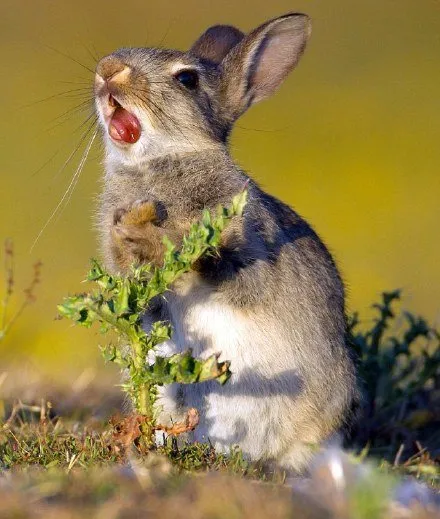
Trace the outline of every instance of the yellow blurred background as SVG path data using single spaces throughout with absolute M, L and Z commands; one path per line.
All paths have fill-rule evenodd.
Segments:
M 32 273 L 31 265 L 39 258 L 44 264 L 37 300 L 0 344 L 0 365 L 24 355 L 29 363 L 61 373 L 101 365 L 96 345 L 100 338 L 97 331 L 74 328 L 67 322 L 54 320 L 57 305 L 65 294 L 85 289 L 80 282 L 88 268 L 88 258 L 97 254 L 97 240 L 91 223 L 102 174 L 100 147 L 95 145 L 77 186 L 60 216 L 50 223 L 31 253 L 31 245 L 65 192 L 80 160 L 78 153 L 63 171 L 62 167 L 82 136 L 80 126 L 89 112 L 74 108 L 85 99 L 77 89 L 91 85 L 92 74 L 73 60 L 94 69 L 94 56 L 102 56 L 121 46 L 161 46 L 186 49 L 209 24 L 231 23 L 247 31 L 266 20 L 289 11 L 304 11 L 313 17 L 313 36 L 303 61 L 274 98 L 255 107 L 239 121 L 232 138 L 232 154 L 266 189 L 289 203 L 311 222 L 336 256 L 348 288 L 348 306 L 371 318 L 368 308 L 382 290 L 403 288 L 405 307 L 440 322 L 439 242 L 440 158 L 440 3 L 436 0 L 372 0 L 220 1 L 70 0 L 3 0 L 0 22 L 1 98 L 1 142 L 0 241 L 10 236 L 15 242 L 16 308 Z

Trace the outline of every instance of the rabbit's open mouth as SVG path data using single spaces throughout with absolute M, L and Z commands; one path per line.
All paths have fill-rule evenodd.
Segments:
M 109 106 L 114 111 L 109 121 L 108 128 L 108 133 L 113 140 L 119 142 L 124 142 L 129 144 L 133 144 L 139 140 L 141 132 L 141 126 L 139 121 L 136 116 L 127 110 L 116 100 L 112 94 L 109 94 L 108 101 Z

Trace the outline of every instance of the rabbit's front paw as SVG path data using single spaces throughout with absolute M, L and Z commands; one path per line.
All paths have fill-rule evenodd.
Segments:
M 129 208 L 119 208 L 114 212 L 113 221 L 114 225 L 141 227 L 148 223 L 158 223 L 160 220 L 157 203 L 149 200 L 137 200 Z
M 124 271 L 133 263 L 140 264 L 150 262 L 160 265 L 163 260 L 164 249 L 163 240 L 163 229 L 157 226 L 162 220 L 157 203 L 147 200 L 140 200 L 135 202 L 129 208 L 118 208 L 114 213 L 111 231 L 112 245 L 115 259 L 120 269 Z

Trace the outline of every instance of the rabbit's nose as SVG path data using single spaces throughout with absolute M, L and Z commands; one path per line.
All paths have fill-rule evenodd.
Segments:
M 129 75 L 131 69 L 127 65 L 117 58 L 111 55 L 104 58 L 98 63 L 96 71 L 97 76 L 96 81 L 103 80 L 108 83 L 111 82 L 115 84 L 120 84 L 125 82 Z

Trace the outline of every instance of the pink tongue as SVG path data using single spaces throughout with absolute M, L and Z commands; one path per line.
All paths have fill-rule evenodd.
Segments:
M 141 128 L 138 119 L 132 114 L 123 108 L 121 107 L 117 107 L 110 121 L 109 128 L 108 130 L 110 135 L 114 140 L 121 141 L 128 143 L 134 143 L 138 141 L 141 133 Z

